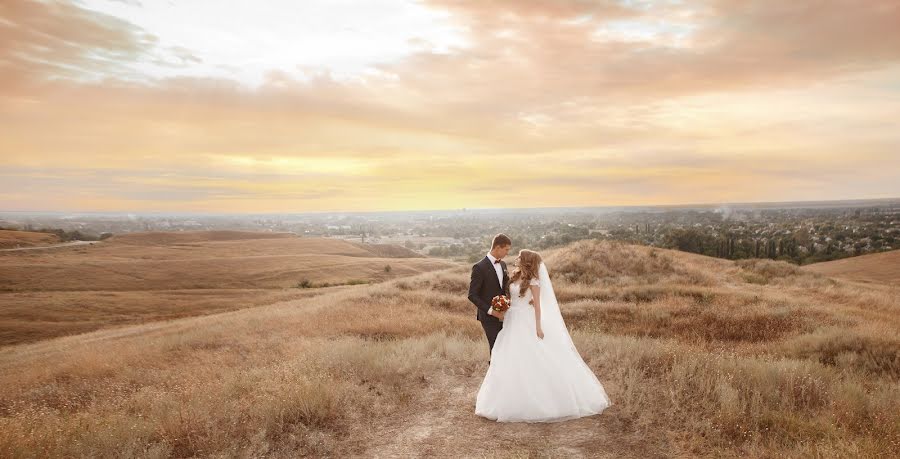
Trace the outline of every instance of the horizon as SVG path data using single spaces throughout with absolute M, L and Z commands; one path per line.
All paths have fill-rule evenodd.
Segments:
M 892 121 L 900 117 L 900 5 L 870 0 L 847 4 L 804 1 L 749 6 L 731 2 L 501 0 L 497 2 L 422 0 L 271 2 L 152 2 L 103 0 L 25 1 L 0 5 L 0 207 L 60 210 L 21 212 L 246 214 L 408 212 L 462 209 L 532 209 L 669 206 L 880 199 L 900 196 L 900 131 Z
M 569 210 L 573 211 L 594 209 L 615 211 L 621 209 L 654 209 L 658 208 L 687 209 L 708 208 L 713 210 L 717 208 L 742 207 L 751 208 L 755 206 L 773 208 L 784 208 L 778 205 L 797 205 L 790 207 L 811 208 L 818 204 L 830 207 L 840 207 L 842 203 L 861 206 L 877 205 L 876 202 L 894 202 L 900 204 L 900 196 L 880 198 L 858 198 L 827 200 L 783 201 L 729 202 L 714 202 L 659 205 L 624 205 L 594 206 L 526 207 L 484 208 L 411 209 L 407 210 L 367 210 L 363 211 L 341 210 L 306 211 L 260 212 L 233 213 L 217 212 L 136 211 L 113 210 L 109 211 L 71 211 L 49 210 L 0 210 L 0 214 L 5 213 L 66 214 L 110 214 L 143 215 L 165 214 L 182 215 L 227 216 L 266 215 L 298 215 L 311 214 L 315 215 L 338 214 L 384 214 L 407 213 L 452 212 L 526 211 L 562 211 Z

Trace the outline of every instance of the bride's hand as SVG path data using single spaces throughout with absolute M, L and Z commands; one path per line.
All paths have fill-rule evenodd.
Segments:
M 539 326 L 536 331 L 537 332 L 537 336 L 541 339 L 545 338 L 544 337 L 544 334 L 541 328 Z

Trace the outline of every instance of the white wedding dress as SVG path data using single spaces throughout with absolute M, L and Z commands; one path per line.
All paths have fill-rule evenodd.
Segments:
M 536 333 L 534 307 L 529 303 L 533 297 L 530 287 L 523 298 L 519 296 L 519 281 L 510 285 L 510 307 L 504 316 L 503 327 L 495 341 L 488 370 L 477 395 L 475 411 L 477 415 L 501 422 L 554 422 L 597 414 L 611 406 L 611 402 L 599 380 L 578 353 L 564 324 L 546 267 L 541 262 L 539 280 L 531 280 L 531 284 L 540 286 L 541 320 L 544 338 L 539 338 Z

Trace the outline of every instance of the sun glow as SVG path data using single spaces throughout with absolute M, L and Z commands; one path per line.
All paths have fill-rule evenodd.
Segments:
M 248 156 L 209 155 L 211 162 L 228 171 L 248 173 L 258 173 L 296 175 L 332 175 L 345 176 L 360 175 L 370 170 L 371 166 L 366 162 L 359 158 L 299 157 L 270 157 L 260 158 Z

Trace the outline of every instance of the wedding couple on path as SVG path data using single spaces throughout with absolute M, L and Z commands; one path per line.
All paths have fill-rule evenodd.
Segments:
M 468 298 L 477 308 L 477 318 L 481 323 L 487 337 L 490 354 L 489 366 L 477 396 L 475 410 L 477 415 L 500 422 L 553 422 L 599 414 L 611 404 L 602 384 L 583 360 L 574 345 L 563 320 L 547 269 L 538 253 L 527 249 L 521 250 L 511 277 L 503 260 L 513 244 L 508 236 L 499 233 L 493 240 L 490 252 L 472 267 Z M 502 299 L 508 299 L 508 309 L 503 310 Z

